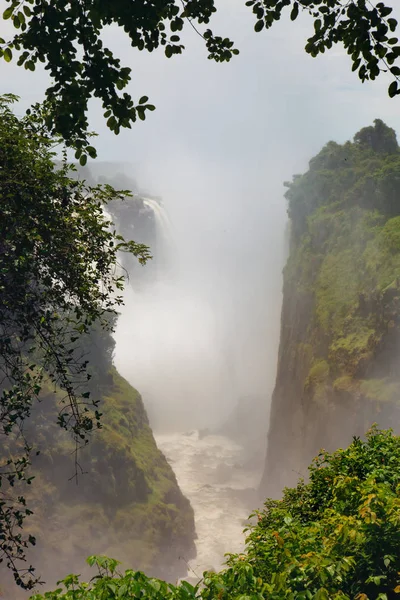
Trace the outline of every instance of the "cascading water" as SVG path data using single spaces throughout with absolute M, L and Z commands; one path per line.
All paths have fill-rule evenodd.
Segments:
M 142 197 L 143 203 L 151 209 L 159 226 L 159 233 L 170 243 L 172 242 L 171 231 L 171 223 L 169 218 L 166 212 L 163 208 L 160 203 L 153 199 Z
M 228 399 L 234 394 L 234 378 L 227 370 L 227 354 L 221 346 L 220 329 L 216 307 L 212 305 L 206 292 L 198 282 L 187 273 L 172 238 L 172 225 L 164 207 L 155 200 L 143 198 L 144 204 L 153 210 L 157 233 L 156 240 L 151 249 L 156 267 L 151 278 L 146 280 L 146 285 L 136 287 L 134 280 L 126 291 L 125 304 L 122 310 L 117 331 L 117 347 L 116 358 L 119 370 L 143 393 L 153 430 L 181 430 L 206 427 L 210 422 L 210 412 L 218 397 L 222 413 L 230 410 L 231 403 Z
M 246 219 L 238 220 L 233 203 L 224 211 L 220 211 L 217 199 L 204 206 L 205 193 L 193 194 L 168 216 L 163 204 L 154 199 L 142 196 L 143 206 L 152 211 L 156 229 L 156 239 L 151 248 L 157 267 L 144 286 L 136 287 L 134 279 L 126 292 L 126 299 L 117 328 L 116 364 L 119 370 L 142 394 L 157 442 L 171 464 L 182 490 L 194 507 L 197 535 L 197 557 L 188 566 L 188 577 L 201 576 L 204 569 L 219 568 L 223 563 L 225 553 L 243 549 L 245 520 L 258 503 L 256 492 L 260 477 L 267 429 L 267 413 L 268 397 L 268 322 L 276 320 L 280 299 L 278 287 L 278 307 L 268 306 L 265 300 L 268 290 L 265 286 L 263 256 L 257 249 L 259 224 L 265 216 L 255 215 L 249 249 L 244 246 L 243 228 Z M 231 416 L 239 402 L 246 408 L 246 418 Z M 264 441 L 252 449 L 250 441 L 258 436 Z M 221 225 L 216 238 L 215 231 L 222 216 Z M 250 263 L 245 254 L 252 252 Z M 226 234 L 235 230 L 234 236 Z
M 151 249 L 154 255 L 157 273 L 156 276 L 157 279 L 164 277 L 165 274 L 171 275 L 171 255 L 174 250 L 174 239 L 171 222 L 167 213 L 163 206 L 155 199 L 141 196 L 143 203 L 151 212 L 155 221 L 156 237 L 155 243 Z
M 260 502 L 255 491 L 259 481 L 259 471 L 243 466 L 244 447 L 223 435 L 207 435 L 202 437 L 199 430 L 185 433 L 157 434 L 156 438 L 157 444 L 164 453 L 173 468 L 183 493 L 190 501 L 194 510 L 197 536 L 196 545 L 197 557 L 188 563 L 188 576 L 195 581 L 200 578 L 205 570 L 218 569 L 224 564 L 224 554 L 241 552 L 244 546 L 244 537 L 243 530 L 251 510 Z

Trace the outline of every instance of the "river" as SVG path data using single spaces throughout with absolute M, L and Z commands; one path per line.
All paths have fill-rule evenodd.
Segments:
M 246 520 L 258 502 L 256 490 L 260 477 L 260 473 L 250 471 L 242 466 L 243 448 L 227 437 L 219 435 L 201 436 L 197 430 L 187 433 L 180 433 L 156 435 L 157 443 L 175 472 L 180 488 L 190 501 L 194 510 L 197 538 L 196 543 L 197 557 L 188 563 L 188 578 L 200 579 L 204 570 L 221 568 L 225 562 L 224 553 L 237 553 L 243 550 L 245 538 L 243 530 L 246 525 Z

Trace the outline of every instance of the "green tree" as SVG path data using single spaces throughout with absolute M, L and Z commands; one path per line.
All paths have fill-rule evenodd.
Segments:
M 103 556 L 91 556 L 86 560 L 90 566 L 97 567 L 97 573 L 89 583 L 81 582 L 78 575 L 70 575 L 63 580 L 59 582 L 59 587 L 54 591 L 32 596 L 30 600 L 133 600 L 137 599 L 158 600 L 195 600 L 198 596 L 198 586 L 193 586 L 186 582 L 182 582 L 178 587 L 161 580 L 147 577 L 144 573 L 128 570 L 123 573 L 118 571 L 119 561 Z
M 13 53 L 18 55 L 18 64 L 33 72 L 38 62 L 44 63 L 54 82 L 46 91 L 46 125 L 54 133 L 61 134 L 68 145 L 76 147 L 76 157 L 85 163 L 87 154 L 95 157 L 95 149 L 89 145 L 87 137 L 87 116 L 88 100 L 93 96 L 101 100 L 108 127 L 118 135 L 121 127 L 129 127 L 138 118 L 144 120 L 147 112 L 155 109 L 146 96 L 142 96 L 135 105 L 132 97 L 124 91 L 131 77 L 131 71 L 102 43 L 101 34 L 104 28 L 113 24 L 123 28 L 134 48 L 151 52 L 161 47 L 168 58 L 185 50 L 179 34 L 188 22 L 204 39 L 210 59 L 221 62 L 230 60 L 238 51 L 230 39 L 216 35 L 207 27 L 216 11 L 215 0 L 117 0 L 106 2 L 99 0 L 44 1 L 34 0 L 6 0 L 8 5 L 3 14 L 3 19 L 11 19 L 18 32 L 8 40 L 0 39 L 0 53 L 7 62 L 12 61 Z M 341 42 L 350 56 L 353 71 L 357 71 L 361 80 L 375 79 L 382 71 L 389 71 L 393 78 L 388 90 L 391 97 L 400 93 L 399 85 L 400 67 L 395 64 L 400 54 L 400 47 L 396 35 L 397 21 L 391 15 L 392 9 L 381 2 L 375 3 L 368 0 L 247 0 L 246 5 L 252 9 L 256 19 L 254 28 L 256 32 L 268 29 L 287 11 L 293 21 L 303 11 L 313 18 L 314 31 L 307 41 L 305 50 L 314 57 Z
M 257 524 L 250 529 L 245 555 L 230 556 L 230 568 L 219 574 L 211 574 L 205 577 L 206 590 L 201 597 L 207 600 L 218 598 L 222 600 L 233 600 L 241 597 L 258 598 L 301 600 L 355 599 L 362 600 L 387 600 L 396 598 L 400 590 L 400 438 L 390 431 L 380 431 L 373 427 L 367 434 L 366 441 L 356 438 L 348 448 L 331 453 L 321 451 L 309 468 L 309 484 L 302 481 L 294 488 L 285 489 L 281 500 L 266 500 L 264 511 L 255 513 Z
M 42 384 L 53 385 L 64 392 L 64 399 L 58 413 L 58 425 L 70 432 L 78 446 L 86 443 L 92 430 L 101 425 L 98 399 L 90 394 L 86 356 L 77 349 L 81 336 L 93 330 L 94 325 L 110 330 L 113 326 L 112 315 L 122 301 L 123 277 L 117 269 L 117 251 L 132 252 L 142 264 L 149 256 L 147 246 L 124 241 L 114 230 L 104 211 L 104 205 L 110 200 L 124 197 L 126 192 L 118 192 L 109 186 L 86 187 L 84 182 L 69 179 L 70 166 L 64 162 L 57 170 L 54 163 L 54 147 L 57 142 L 43 126 L 41 113 L 33 113 L 19 120 L 13 113 L 9 105 L 17 99 L 9 94 L 0 98 L 0 408 L 0 433 L 2 444 L 2 455 L 0 459 L 0 562 L 6 561 L 20 586 L 31 588 L 35 580 L 32 568 L 22 569 L 26 547 L 34 542 L 33 537 L 23 537 L 22 528 L 25 517 L 30 514 L 20 487 L 31 482 L 28 470 L 32 448 L 24 436 L 24 422 L 29 418 L 34 401 L 39 401 Z M 110 354 L 112 344 L 107 342 Z
M 355 438 L 348 448 L 331 453 L 321 451 L 309 468 L 309 483 L 299 482 L 297 487 L 285 489 L 281 500 L 267 499 L 264 510 L 253 514 L 257 519 L 256 524 L 250 528 L 245 553 L 228 557 L 228 568 L 218 573 L 204 573 L 201 585 L 193 587 L 186 583 L 175 587 L 133 571 L 117 574 L 117 561 L 101 557 L 89 557 L 88 563 L 99 567 L 99 576 L 89 584 L 81 583 L 78 576 L 68 576 L 54 592 L 33 596 L 33 600 L 91 600 L 141 598 L 192 600 L 284 600 L 395 600 L 400 592 L 400 436 L 373 428 L 367 433 L 366 440 Z

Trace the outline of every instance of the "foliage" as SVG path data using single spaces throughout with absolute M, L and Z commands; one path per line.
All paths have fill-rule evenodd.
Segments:
M 354 139 L 355 143 L 365 146 L 368 146 L 372 148 L 374 152 L 381 153 L 389 153 L 396 152 L 398 148 L 395 131 L 384 124 L 382 120 L 376 118 L 375 122 L 375 126 L 371 126 L 363 128 L 355 135 Z
M 101 398 L 102 427 L 91 434 L 90 443 L 80 450 L 78 460 L 84 475 L 79 477 L 78 485 L 71 477 L 74 473 L 73 455 L 74 444 L 69 435 L 56 426 L 57 406 L 62 397 L 60 390 L 55 395 L 50 385 L 43 385 L 40 404 L 36 405 L 25 428 L 25 434 L 41 451 L 39 456 L 32 456 L 31 474 L 36 478 L 24 496 L 33 514 L 24 524 L 24 533 L 34 535 L 37 545 L 28 553 L 49 590 L 63 574 L 76 570 L 86 577 L 90 573 L 81 570 L 84 558 L 95 551 L 110 556 L 124 557 L 124 563 L 162 578 L 172 574 L 177 576 L 185 574 L 185 564 L 180 555 L 190 561 L 195 552 L 193 540 L 195 536 L 193 511 L 188 500 L 183 496 L 171 467 L 157 446 L 151 430 L 141 395 L 108 364 L 107 373 L 96 386 L 96 397 Z M 5 597 L 22 598 L 5 569 L 0 569 L 0 580 L 5 589 Z M 88 365 L 97 372 L 96 361 Z M 96 359 L 99 353 L 98 348 L 92 358 Z M 105 358 L 100 356 L 100 364 L 104 364 Z
M 394 131 L 377 119 L 373 126 L 365 128 L 355 135 L 354 142 L 341 145 L 331 142 L 311 161 L 309 171 L 301 176 L 296 176 L 288 186 L 289 215 L 292 221 L 292 251 L 285 272 L 285 281 L 300 298 L 307 294 L 310 313 L 306 334 L 302 342 L 311 344 L 314 364 L 327 364 L 329 374 L 318 390 L 327 396 L 332 388 L 337 392 L 346 391 L 372 400 L 389 399 L 394 402 L 397 372 L 390 365 L 391 350 L 387 340 L 393 338 L 398 330 L 400 247 L 400 208 L 398 200 L 400 192 L 400 154 Z M 316 387 L 310 387 L 312 371 L 304 381 L 305 391 L 312 395 Z M 377 383 L 366 383 L 366 373 L 374 382 L 380 381 L 380 391 L 376 393 Z M 387 357 L 378 360 L 380 354 Z
M 208 24 L 216 11 L 215 0 L 163 0 L 153 2 L 118 0 L 111 3 L 97 0 L 74 0 L 68 3 L 61 1 L 7 0 L 8 5 L 2 19 L 10 19 L 18 32 L 8 40 L 0 39 L 0 53 L 8 63 L 12 60 L 14 51 L 18 54 L 18 64 L 33 72 L 38 62 L 44 63 L 54 82 L 47 90 L 47 111 L 44 115 L 46 125 L 76 148 L 76 156 L 85 164 L 87 155 L 94 157 L 97 153 L 87 140 L 87 115 L 88 101 L 93 95 L 101 100 L 108 127 L 118 135 L 121 127 L 130 127 L 138 118 L 144 120 L 147 112 L 155 109 L 146 96 L 142 96 L 135 105 L 129 93 L 123 92 L 131 78 L 131 69 L 121 65 L 120 60 L 102 43 L 101 34 L 104 28 L 113 24 L 123 28 L 134 48 L 151 52 L 161 47 L 169 59 L 185 50 L 179 34 L 188 22 L 205 41 L 209 58 L 221 62 L 230 60 L 238 52 L 230 39 L 214 35 L 210 28 L 201 33 L 198 28 Z M 400 46 L 396 36 L 397 21 L 391 16 L 392 10 L 382 2 L 374 3 L 364 0 L 247 0 L 246 5 L 251 8 L 256 18 L 255 32 L 270 28 L 288 9 L 292 21 L 303 11 L 313 18 L 314 32 L 308 39 L 305 50 L 314 57 L 341 42 L 351 58 L 353 72 L 357 71 L 361 80 L 374 79 L 383 71 L 389 71 L 394 78 L 389 87 L 390 97 L 400 94 L 399 83 L 400 68 L 395 64 L 400 54 Z
M 178 587 L 155 578 L 149 578 L 142 573 L 128 570 L 120 574 L 117 569 L 119 562 L 104 556 L 91 556 L 87 559 L 88 565 L 98 567 L 98 575 L 93 578 L 89 584 L 81 582 L 79 576 L 71 575 L 59 582 L 60 586 L 53 592 L 48 592 L 43 595 L 39 594 L 32 596 L 30 600 L 122 600 L 127 599 L 178 600 L 190 600 L 196 598 L 197 588 L 184 581 Z
M 104 204 L 111 199 L 123 197 L 126 192 L 117 192 L 109 186 L 86 187 L 84 182 L 71 180 L 68 175 L 71 166 L 64 163 L 57 171 L 53 162 L 55 141 L 43 126 L 40 115 L 34 113 L 20 119 L 13 114 L 9 105 L 17 99 L 10 95 L 0 98 L 0 368 L 0 432 L 6 452 L 0 463 L 0 563 L 4 560 L 12 568 L 18 585 L 32 587 L 32 568 L 23 571 L 18 569 L 18 561 L 24 560 L 25 548 L 35 540 L 20 533 L 24 519 L 31 513 L 20 490 L 21 482 L 31 483 L 28 471 L 31 450 L 30 441 L 23 436 L 23 427 L 40 395 L 43 383 L 48 379 L 63 392 L 56 417 L 59 426 L 71 433 L 77 445 L 85 443 L 93 429 L 99 426 L 98 397 L 91 398 L 87 385 L 86 359 L 77 355 L 78 340 L 97 322 L 107 329 L 113 326 L 109 316 L 122 301 L 123 278 L 116 268 L 118 251 L 131 251 L 143 264 L 148 257 L 147 247 L 123 240 L 113 229 L 103 210 Z M 18 494 L 12 494 L 17 482 Z
M 245 566 L 254 579 L 250 591 L 243 583 L 224 590 L 221 599 L 236 598 L 233 592 L 247 593 L 252 597 L 311 599 L 328 598 L 380 598 L 384 600 L 391 598 L 400 590 L 399 583 L 400 558 L 398 548 L 400 537 L 400 438 L 392 435 L 392 431 L 380 431 L 374 428 L 368 432 L 365 442 L 356 437 L 348 449 L 336 451 L 332 454 L 322 451 L 309 467 L 310 483 L 300 481 L 297 488 L 286 488 L 281 501 L 266 501 L 264 512 L 257 513 L 258 523 L 250 529 L 246 554 L 241 557 L 230 557 L 231 569 L 226 572 L 231 581 L 233 572 L 241 573 Z M 214 579 L 220 582 L 220 576 Z M 211 594 L 204 598 L 213 598 Z
M 32 600 L 101 600 L 105 598 L 137 598 L 225 600 L 258 600 L 269 599 L 308 600 L 349 599 L 368 600 L 391 600 L 400 592 L 400 466 L 400 437 L 394 436 L 391 431 L 381 431 L 374 427 L 368 432 L 365 441 L 356 437 L 347 449 L 330 453 L 321 451 L 309 468 L 309 484 L 301 480 L 295 488 L 285 488 L 282 500 L 267 500 L 263 511 L 256 511 L 257 522 L 249 528 L 245 554 L 230 555 L 227 568 L 219 573 L 205 573 L 200 587 L 193 587 L 184 582 L 175 587 L 130 571 L 117 575 L 117 562 L 103 557 L 89 557 L 89 563 L 99 566 L 99 576 L 87 584 L 80 583 L 77 576 L 68 576 L 56 591 L 34 596 Z

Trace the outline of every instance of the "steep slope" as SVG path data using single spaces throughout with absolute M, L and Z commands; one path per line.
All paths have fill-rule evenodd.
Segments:
M 96 433 L 86 449 L 77 457 L 84 472 L 76 482 L 67 479 L 74 471 L 72 443 L 51 426 L 42 427 L 48 420 L 47 406 L 51 405 L 51 397 L 43 398 L 40 417 L 41 429 L 37 442 L 43 450 L 33 466 L 37 476 L 34 487 L 32 528 L 38 540 L 37 550 L 34 556 L 43 555 L 39 562 L 46 565 L 57 552 L 57 567 L 61 574 L 70 569 L 79 555 L 81 566 L 85 557 L 92 553 L 102 553 L 124 560 L 131 566 L 168 577 L 184 574 L 186 570 L 178 556 L 192 557 L 194 533 L 193 512 L 187 499 L 182 495 L 173 472 L 162 453 L 157 448 L 140 395 L 113 369 L 109 383 L 103 390 L 102 413 L 103 429 Z
M 103 428 L 93 434 L 89 444 L 78 453 L 78 480 L 74 480 L 74 445 L 69 436 L 55 425 L 58 405 L 63 396 L 49 388 L 43 391 L 41 403 L 37 406 L 25 434 L 42 451 L 33 461 L 32 473 L 35 477 L 29 492 L 23 491 L 34 514 L 25 522 L 24 530 L 36 536 L 37 544 L 28 557 L 44 580 L 47 588 L 67 573 L 81 572 L 87 556 L 91 554 L 104 554 L 121 560 L 126 566 L 171 580 L 186 573 L 185 561 L 195 557 L 194 539 L 195 535 L 193 510 L 179 488 L 173 471 L 156 445 L 140 395 L 113 368 L 101 380 L 100 391 Z M 18 592 L 6 571 L 0 573 L 1 589 L 7 598 L 18 598 Z
M 266 494 L 279 494 L 283 486 L 292 485 L 321 446 L 330 449 L 349 442 L 352 435 L 362 435 L 373 422 L 384 426 L 399 425 L 400 377 L 399 360 L 400 336 L 400 154 L 394 131 L 377 119 L 374 125 L 361 130 L 351 142 L 341 145 L 330 141 L 317 156 L 310 161 L 308 172 L 287 184 L 288 211 L 291 225 L 290 255 L 284 271 L 284 289 L 277 377 L 272 403 L 267 460 L 261 488 Z

